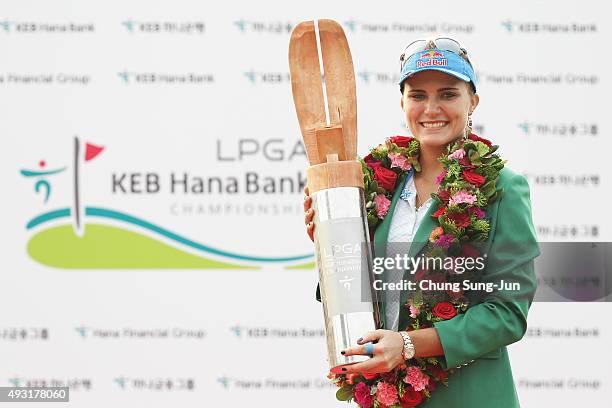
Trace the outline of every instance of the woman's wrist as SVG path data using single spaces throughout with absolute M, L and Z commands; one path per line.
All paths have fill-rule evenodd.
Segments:
M 400 331 L 399 333 L 402 338 L 403 344 L 402 356 L 403 360 L 408 360 L 414 358 L 415 354 L 416 354 L 416 350 L 409 333 L 406 331 Z
M 444 355 L 444 351 L 436 329 L 432 327 L 428 328 L 425 328 L 413 330 L 408 332 L 415 349 L 415 357 L 425 357 L 440 356 Z

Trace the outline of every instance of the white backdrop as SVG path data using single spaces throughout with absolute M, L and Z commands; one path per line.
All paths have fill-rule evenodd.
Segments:
M 299 6 L 285 2 L 45 1 L 3 0 L 0 9 L 0 159 L 2 248 L 0 266 L 0 385 L 71 385 L 71 406 L 96 407 L 245 405 L 345 406 L 334 399 L 335 387 L 327 383 L 321 305 L 313 299 L 318 274 L 309 265 L 313 248 L 304 233 L 301 205 L 306 163 L 292 101 L 287 62 L 290 29 L 301 20 L 332 17 L 344 25 L 353 56 L 357 78 L 359 153 L 393 135 L 407 134 L 399 105 L 397 58 L 406 42 L 440 32 L 459 39 L 470 52 L 478 74 L 481 103 L 474 115 L 475 131 L 501 145 L 509 166 L 529 178 L 534 217 L 541 241 L 610 240 L 611 223 L 607 214 L 609 124 L 605 121 L 611 61 L 604 48 L 610 33 L 605 2 L 520 1 L 491 7 L 489 2 L 388 2 L 368 3 L 311 1 Z M 608 303 L 535 303 L 531 309 L 527 336 L 510 350 L 517 387 L 524 407 L 604 406 L 610 395 L 610 328 Z M 73 233 L 75 159 L 79 163 L 80 209 L 85 212 L 84 237 L 76 239 Z M 74 138 L 105 148 L 92 161 L 74 153 Z

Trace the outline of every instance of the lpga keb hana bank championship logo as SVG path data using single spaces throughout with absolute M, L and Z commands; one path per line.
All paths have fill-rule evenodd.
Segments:
M 313 268 L 313 254 L 277 257 L 265 257 L 226 250 L 203 244 L 134 214 L 129 214 L 120 210 L 86 205 L 82 202 L 81 186 L 83 182 L 83 167 L 104 153 L 105 147 L 83 142 L 75 136 L 71 164 L 51 167 L 45 160 L 39 160 L 37 169 L 21 169 L 20 173 L 26 180 L 34 182 L 33 189 L 45 211 L 29 220 L 25 228 L 32 233 L 27 244 L 27 252 L 31 258 L 44 265 L 66 269 L 260 269 L 263 264 L 282 264 L 286 269 Z M 70 206 L 51 209 L 46 208 L 54 193 L 53 184 L 68 182 L 71 186 L 72 194 Z

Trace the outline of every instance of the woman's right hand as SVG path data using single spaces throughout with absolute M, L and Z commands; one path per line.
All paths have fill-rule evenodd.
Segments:
M 311 208 L 312 203 L 312 199 L 309 195 L 309 190 L 307 186 L 304 189 L 305 196 L 304 199 L 304 213 L 306 228 L 307 235 L 309 236 L 310 240 L 314 242 L 314 224 L 313 220 L 314 214 L 314 209 Z

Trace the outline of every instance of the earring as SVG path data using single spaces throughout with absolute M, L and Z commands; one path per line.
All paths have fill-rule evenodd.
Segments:
M 466 128 L 464 138 L 464 140 L 467 140 L 469 136 L 472 132 L 472 128 L 473 124 L 471 116 L 471 113 L 469 113 L 468 116 Z

